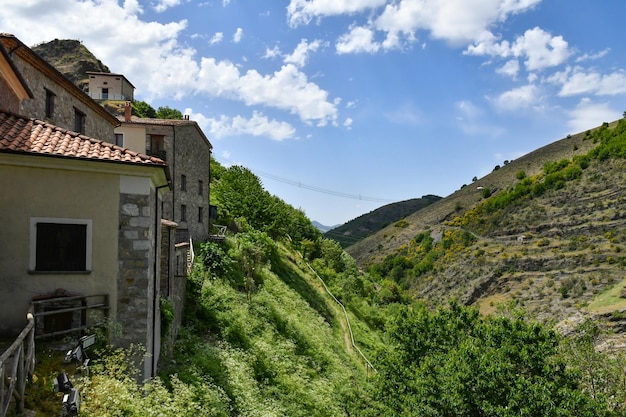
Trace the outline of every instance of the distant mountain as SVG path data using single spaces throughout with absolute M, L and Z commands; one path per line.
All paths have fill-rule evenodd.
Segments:
M 334 228 L 339 226 L 340 225 L 328 226 L 324 225 L 316 221 L 312 221 L 313 226 L 314 226 L 323 233 L 324 233 Z
M 110 72 L 109 68 L 98 59 L 78 40 L 62 40 L 56 39 L 52 41 L 34 46 L 31 49 L 48 62 L 72 82 L 84 91 L 88 91 L 88 85 L 89 79 L 86 72 Z
M 334 228 L 326 232 L 325 236 L 338 242 L 345 248 L 354 244 L 371 234 L 414 213 L 419 210 L 441 199 L 442 198 L 434 195 L 426 195 L 419 198 L 411 199 L 389 204 L 362 215 L 340 226 Z

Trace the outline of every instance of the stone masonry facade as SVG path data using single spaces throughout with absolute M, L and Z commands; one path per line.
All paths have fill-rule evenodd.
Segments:
M 149 154 L 151 149 L 149 139 L 152 135 L 163 136 L 164 145 L 164 160 L 169 165 L 172 182 L 172 190 L 163 197 L 163 218 L 173 221 L 177 223 L 177 242 L 188 241 L 190 236 L 194 242 L 203 242 L 208 240 L 209 232 L 209 192 L 211 144 L 199 133 L 200 129 L 195 122 L 186 120 L 164 120 L 160 125 L 154 122 L 145 124 L 146 130 L 146 147 Z
M 46 121 L 74 132 L 75 109 L 84 114 L 84 135 L 110 142 L 114 141 L 114 126 L 97 114 L 90 108 L 52 80 L 47 77 L 39 70 L 14 55 L 13 57 L 16 67 L 33 93 L 34 98 L 25 100 L 21 104 L 18 113 L 30 117 Z M 47 91 L 54 94 L 54 110 L 51 118 L 46 118 L 46 97 Z
M 119 269 L 117 287 L 118 291 L 117 304 L 117 322 L 122 326 L 122 334 L 118 343 L 126 347 L 133 343 L 140 343 L 151 352 L 153 335 L 149 333 L 149 329 L 153 328 L 152 323 L 155 311 L 155 286 L 154 270 L 156 250 L 155 243 L 154 204 L 157 195 L 153 190 L 150 195 L 120 194 L 119 256 Z

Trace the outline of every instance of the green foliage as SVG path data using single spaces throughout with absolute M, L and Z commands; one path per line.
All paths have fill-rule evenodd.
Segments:
M 571 415 L 588 416 L 609 415 L 593 398 L 589 397 L 578 383 L 577 374 L 568 368 L 558 354 L 558 337 L 553 331 L 539 324 L 530 322 L 519 316 L 515 317 L 481 318 L 476 310 L 451 303 L 448 308 L 441 308 L 433 312 L 419 305 L 402 309 L 394 319 L 389 331 L 390 346 L 381 352 L 378 360 L 379 372 L 376 379 L 379 398 L 396 416 L 539 416 Z
M 199 415 L 217 416 L 231 416 L 229 401 L 222 389 L 206 378 L 196 375 L 197 379 L 193 385 L 182 382 L 175 374 L 170 377 L 168 387 L 159 377 L 144 384 L 139 384 L 135 377 L 138 371 L 133 367 L 131 358 L 138 352 L 117 349 L 104 356 L 92 365 L 90 377 L 83 380 L 79 388 L 81 392 L 81 416 L 89 417 L 146 416 L 182 416 L 195 417 Z
M 228 224 L 242 218 L 252 228 L 266 233 L 272 238 L 280 238 L 289 236 L 297 242 L 304 238 L 316 240 L 321 234 L 312 224 L 302 211 L 294 208 L 275 196 L 269 194 L 263 187 L 260 179 L 247 168 L 240 166 L 232 166 L 224 170 L 218 170 L 218 179 L 214 178 L 212 185 L 212 196 L 219 207 L 218 222 L 222 224 Z
M 156 110 L 150 105 L 144 101 L 133 101 L 132 106 L 133 114 L 139 117 L 144 118 L 156 118 Z
M 183 115 L 181 111 L 176 109 L 171 108 L 168 106 L 162 106 L 157 109 L 156 114 L 156 118 L 161 119 L 170 119 L 179 120 L 183 119 Z
M 402 219 L 403 220 L 400 220 L 395 223 L 394 222 L 394 227 L 400 228 L 404 228 L 408 227 L 409 223 L 406 220 Z
M 232 261 L 220 244 L 213 242 L 204 242 L 199 245 L 198 255 L 198 260 L 208 272 L 214 277 L 223 276 L 228 275 L 231 267 Z
M 160 297 L 159 302 L 160 311 L 161 329 L 161 335 L 164 336 L 168 334 L 170 327 L 173 322 L 174 318 L 174 311 L 173 306 L 169 299 L 164 297 Z
M 561 346 L 562 353 L 565 359 L 579 376 L 579 380 L 583 388 L 595 400 L 604 405 L 609 409 L 622 415 L 626 412 L 626 388 L 622 377 L 626 368 L 626 357 L 623 352 L 618 350 L 609 354 L 599 352 L 596 347 L 602 340 L 604 333 L 595 321 L 588 319 L 579 324 L 573 333 L 566 338 Z

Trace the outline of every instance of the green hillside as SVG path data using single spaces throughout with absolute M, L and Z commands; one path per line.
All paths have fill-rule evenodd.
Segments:
M 351 245 L 355 244 L 369 235 L 376 232 L 389 225 L 396 222 L 413 213 L 441 199 L 441 197 L 429 195 L 418 198 L 388 204 L 356 218 L 342 225 L 332 229 L 325 233 L 326 237 L 339 242 L 341 246 L 345 248 Z
M 361 266 L 372 265 L 377 274 L 391 278 L 417 298 L 435 305 L 453 297 L 464 304 L 477 306 L 485 313 L 492 312 L 497 304 L 507 302 L 523 307 L 535 317 L 546 322 L 553 322 L 601 312 L 596 307 L 598 297 L 622 283 L 625 277 L 626 201 L 625 169 L 626 165 L 626 120 L 620 121 L 565 138 L 520 158 L 408 217 L 402 227 L 390 226 L 347 249 Z M 609 306 L 604 302 L 602 313 L 626 307 L 625 299 L 616 297 Z

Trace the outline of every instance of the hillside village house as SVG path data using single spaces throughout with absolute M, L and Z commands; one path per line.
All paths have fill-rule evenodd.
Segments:
M 106 294 L 109 301 L 107 318 L 120 325 L 121 333 L 113 336 L 115 345 L 142 344 L 147 351 L 143 377 L 154 376 L 159 356 L 160 342 L 159 284 L 163 252 L 169 249 L 161 238 L 175 230 L 175 223 L 162 221 L 162 198 L 170 189 L 169 168 L 163 160 L 108 143 L 91 136 L 114 140 L 113 129 L 118 121 L 12 35 L 0 34 L 0 173 L 6 184 L 0 195 L 0 272 L 0 336 L 16 335 L 25 324 L 26 313 L 32 300 L 61 295 Z M 89 316 L 79 315 L 79 325 L 89 324 Z M 74 131 L 73 127 L 81 127 L 86 134 Z M 75 316 L 67 318 L 75 328 Z
M 163 197 L 163 217 L 177 222 L 176 243 L 188 241 L 201 242 L 209 239 L 209 195 L 211 144 L 197 123 L 189 120 L 187 116 L 182 120 L 141 118 L 131 116 L 130 103 L 127 103 L 124 116 L 119 118 L 121 125 L 115 128 L 115 133 L 118 143 L 135 151 L 160 158 L 168 164 L 172 178 L 172 191 Z
M 134 98 L 134 86 L 124 76 L 120 74 L 97 72 L 86 72 L 89 78 L 88 91 L 89 96 L 95 100 L 105 100 L 128 101 L 132 101 Z

